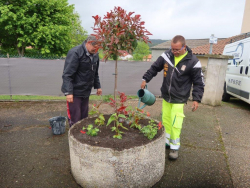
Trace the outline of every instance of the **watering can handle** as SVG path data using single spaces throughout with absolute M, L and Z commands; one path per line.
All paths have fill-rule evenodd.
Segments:
M 142 109 L 147 106 L 145 103 L 144 105 L 140 107 L 141 98 L 139 98 L 138 107 L 138 109 Z M 144 89 L 147 89 L 147 85 L 146 84 Z

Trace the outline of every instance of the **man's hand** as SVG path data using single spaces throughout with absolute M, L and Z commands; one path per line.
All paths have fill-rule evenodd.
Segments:
M 67 95 L 66 98 L 67 102 L 72 103 L 73 103 L 73 95 Z
M 146 85 L 146 81 L 144 79 L 141 84 L 141 89 L 144 89 Z
M 192 110 L 193 112 L 197 110 L 198 106 L 198 102 L 197 101 L 193 101 Z
M 102 95 L 102 89 L 100 88 L 98 89 L 97 90 L 97 95 Z

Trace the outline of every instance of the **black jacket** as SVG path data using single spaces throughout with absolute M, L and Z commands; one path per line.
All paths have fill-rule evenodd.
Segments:
M 97 89 L 101 88 L 98 72 L 99 64 L 99 57 L 98 53 L 93 55 L 92 61 L 85 47 L 86 41 L 80 45 L 73 48 L 68 52 L 65 62 L 64 69 L 62 77 L 63 79 L 63 83 L 61 89 L 62 92 L 66 95 L 72 94 L 77 97 L 89 97 L 91 92 L 93 85 L 95 89 Z
M 157 75 L 157 73 L 164 69 L 163 81 L 161 89 L 162 96 L 167 102 L 174 103 L 186 103 L 190 95 L 190 90 L 193 83 L 193 89 L 192 93 L 193 101 L 201 102 L 202 97 L 204 92 L 204 84 L 202 70 L 200 61 L 192 53 L 191 49 L 187 47 L 188 54 L 178 63 L 176 67 L 175 66 L 173 53 L 169 50 L 165 51 L 152 65 L 150 69 L 144 74 L 143 79 L 148 83 L 151 79 Z

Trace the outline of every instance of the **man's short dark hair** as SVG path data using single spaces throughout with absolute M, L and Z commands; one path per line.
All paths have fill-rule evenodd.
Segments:
M 171 42 L 175 44 L 178 42 L 181 42 L 182 46 L 185 46 L 186 44 L 185 38 L 184 37 L 180 35 L 176 35 L 172 40 Z
M 86 40 L 88 43 L 90 41 L 92 45 L 94 45 L 98 44 L 98 41 L 95 36 L 89 35 L 87 39 Z

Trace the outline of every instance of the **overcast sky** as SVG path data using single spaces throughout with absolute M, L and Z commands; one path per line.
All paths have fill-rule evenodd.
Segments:
M 225 38 L 240 34 L 241 30 L 243 16 L 245 3 L 245 0 L 68 0 L 69 4 L 75 4 L 75 9 L 80 15 L 83 28 L 88 31 L 88 34 L 94 33 L 91 27 L 94 27 L 94 20 L 92 16 L 98 15 L 102 17 L 116 6 L 120 6 L 128 12 L 134 12 L 141 15 L 142 21 L 145 21 L 145 28 L 154 35 L 150 36 L 150 39 L 170 39 L 178 34 L 182 35 L 187 39 L 196 39 L 209 38 L 213 33 L 216 37 Z

